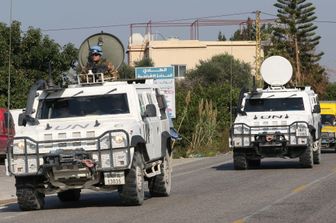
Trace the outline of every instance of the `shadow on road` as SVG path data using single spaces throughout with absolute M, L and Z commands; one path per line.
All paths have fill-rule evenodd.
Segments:
M 332 153 L 336 153 L 335 149 L 333 148 L 331 149 L 325 149 L 321 150 L 321 153 L 325 154 Z
M 117 192 L 105 193 L 104 192 L 100 193 L 92 192 L 94 193 L 85 193 L 81 194 L 80 200 L 75 202 L 61 202 L 56 195 L 48 196 L 45 197 L 45 205 L 43 210 L 64 209 L 75 209 L 79 208 L 100 207 L 127 207 L 122 204 L 119 196 Z M 0 212 L 22 212 L 19 207 L 17 203 L 13 203 L 4 205 Z M 150 199 L 151 197 L 149 192 L 145 192 L 145 200 Z
M 234 170 L 233 167 L 233 163 L 231 162 L 227 163 L 225 163 L 218 166 L 212 167 L 213 168 L 219 171 L 230 171 Z
M 256 168 L 250 168 L 247 170 L 256 170 L 275 169 L 303 169 L 300 164 L 297 160 L 293 160 L 273 161 L 262 160 L 261 162 L 261 166 Z M 231 162 L 223 164 L 213 167 L 215 169 L 219 171 L 236 171 L 233 167 L 233 163 Z
M 5 163 L 5 157 L 1 157 L 0 155 L 0 165 L 4 165 Z

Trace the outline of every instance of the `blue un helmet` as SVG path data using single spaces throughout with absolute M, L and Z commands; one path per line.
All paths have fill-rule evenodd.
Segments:
M 93 54 L 98 54 L 102 56 L 103 55 L 102 48 L 101 47 L 96 45 L 97 46 L 93 46 L 90 48 L 90 52 L 91 56 Z

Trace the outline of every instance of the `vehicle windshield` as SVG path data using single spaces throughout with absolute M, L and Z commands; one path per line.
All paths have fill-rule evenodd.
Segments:
M 303 98 L 265 98 L 259 99 L 261 98 L 255 99 L 251 98 L 246 100 L 244 110 L 246 112 L 259 112 L 280 111 L 301 111 L 305 110 L 304 107 Z
M 123 94 L 101 95 L 77 97 L 44 99 L 39 102 L 39 108 L 38 119 L 52 119 L 72 117 L 76 117 L 92 115 L 101 115 L 120 114 L 124 114 L 129 113 L 129 108 L 128 103 L 127 96 L 125 93 Z
M 335 117 L 334 115 L 326 114 L 322 114 L 321 117 L 321 121 L 322 125 L 334 125 L 336 124 L 335 121 Z

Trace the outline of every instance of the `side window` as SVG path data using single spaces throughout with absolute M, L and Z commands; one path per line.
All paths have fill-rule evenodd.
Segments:
M 152 95 L 149 93 L 147 93 L 147 98 L 148 104 L 153 104 Z
M 141 116 L 143 116 L 145 111 L 145 105 L 142 94 L 138 94 L 139 102 L 140 106 Z
M 156 93 L 156 96 L 160 112 L 161 118 L 162 119 L 166 119 L 167 117 L 166 112 L 165 112 L 167 107 L 166 100 L 165 101 L 165 97 L 164 95 L 160 95 L 157 91 Z
M 318 96 L 314 97 L 314 100 L 316 104 L 318 106 L 319 114 L 321 111 L 320 103 L 318 97 Z
M 310 97 L 311 108 L 313 111 L 316 104 L 316 98 L 314 97 Z

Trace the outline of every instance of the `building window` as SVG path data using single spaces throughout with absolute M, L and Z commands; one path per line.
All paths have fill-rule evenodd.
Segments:
M 186 69 L 186 65 L 172 65 L 174 68 L 175 77 L 185 77 Z

